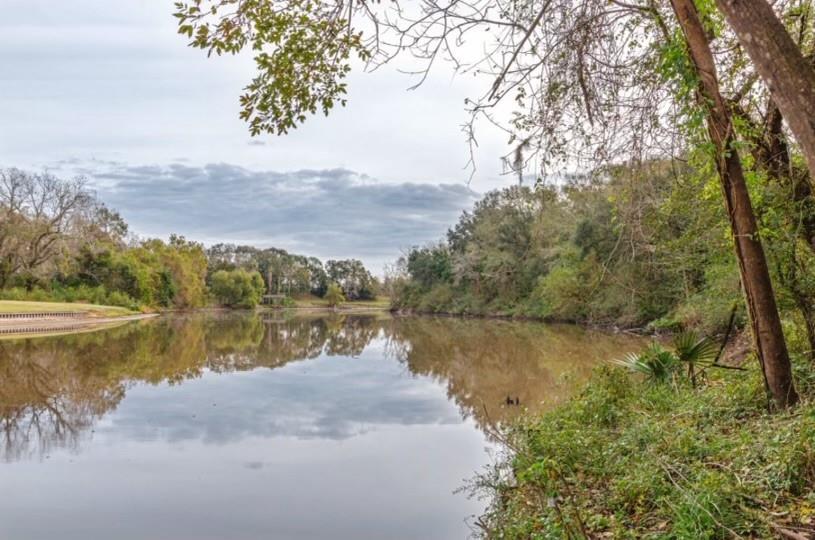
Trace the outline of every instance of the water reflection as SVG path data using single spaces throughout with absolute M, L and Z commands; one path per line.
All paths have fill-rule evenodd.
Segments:
M 0 500 L 0 538 L 82 540 L 89 538 L 230 540 L 336 538 L 464 538 L 469 531 L 466 518 L 483 512 L 483 502 L 452 493 L 489 461 L 487 425 L 508 420 L 525 408 L 549 407 L 569 393 L 572 382 L 582 380 L 594 363 L 638 346 L 631 338 L 531 323 L 376 316 L 295 317 L 236 313 L 173 316 L 86 334 L 0 342 L 0 484 L 10 496 Z M 505 405 L 508 395 L 522 405 Z
M 454 423 L 470 417 L 481 427 L 510 419 L 523 408 L 540 409 L 561 401 L 572 388 L 572 382 L 582 380 L 598 360 L 615 357 L 638 345 L 635 338 L 603 334 L 566 326 L 546 326 L 533 323 L 449 319 L 395 318 L 379 315 L 288 318 L 270 314 L 194 314 L 138 323 L 101 332 L 49 338 L 0 342 L 0 425 L 2 432 L 2 460 L 11 461 L 40 457 L 61 446 L 77 450 L 101 418 L 118 407 L 127 394 L 130 405 L 114 417 L 111 424 L 98 427 L 139 441 L 159 436 L 171 441 L 199 439 L 213 444 L 253 435 L 345 439 L 380 424 L 420 425 Z M 425 376 L 446 387 L 447 397 L 459 407 L 455 416 L 432 395 L 423 396 L 405 370 L 414 376 Z M 220 374 L 247 371 L 270 367 L 275 376 L 260 375 L 212 384 L 190 385 L 193 380 Z M 134 391 L 141 384 L 177 386 L 170 404 L 165 395 Z M 375 344 L 377 362 L 352 362 Z M 519 399 L 521 406 L 506 406 L 506 398 Z M 339 363 L 324 360 L 336 356 L 349 358 Z M 193 415 L 188 412 L 206 409 L 206 415 Z M 393 359 L 402 368 L 391 367 Z

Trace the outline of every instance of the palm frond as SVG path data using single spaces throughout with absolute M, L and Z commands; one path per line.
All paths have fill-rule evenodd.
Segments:
M 657 343 L 654 343 L 640 353 L 631 353 L 621 359 L 615 360 L 613 363 L 644 375 L 649 379 L 655 382 L 663 382 L 668 380 L 672 376 L 678 365 L 677 359 L 672 352 L 666 350 Z
M 690 331 L 686 331 L 676 335 L 673 343 L 677 358 L 680 362 L 694 364 L 701 364 L 712 363 L 715 359 L 718 351 L 717 345 L 712 341 L 705 337 L 700 337 L 696 332 Z

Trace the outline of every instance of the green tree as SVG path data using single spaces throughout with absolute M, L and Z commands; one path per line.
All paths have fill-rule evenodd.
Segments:
M 412 279 L 419 283 L 422 287 L 429 288 L 438 283 L 446 283 L 452 281 L 453 274 L 452 261 L 448 250 L 445 245 L 435 245 L 422 248 L 414 248 L 408 254 L 406 262 L 406 268 Z
M 327 277 L 322 263 L 318 258 L 294 254 L 278 248 L 261 249 L 246 245 L 216 244 L 207 250 L 210 275 L 219 270 L 232 270 L 240 268 L 250 271 L 259 271 L 267 282 L 268 292 L 275 294 L 301 294 L 310 293 L 321 297 L 325 292 Z
M 254 308 L 260 302 L 264 289 L 263 277 L 257 272 L 251 272 L 241 269 L 234 270 L 219 270 L 212 275 L 210 285 L 210 291 L 220 304 L 237 308 Z
M 347 259 L 343 260 L 330 260 L 326 262 L 325 269 L 327 279 L 339 285 L 341 288 L 345 297 L 349 300 L 369 300 L 375 298 L 377 285 L 376 280 L 365 267 L 362 262 L 356 259 Z
M 345 78 L 351 69 L 351 58 L 370 59 L 370 53 L 362 41 L 362 33 L 346 23 L 346 12 L 361 10 L 367 3 L 324 2 L 309 0 L 286 0 L 274 3 L 268 0 L 241 1 L 237 0 L 193 0 L 175 3 L 178 32 L 190 38 L 192 46 L 206 50 L 208 54 L 237 54 L 247 47 L 255 51 L 256 75 L 240 98 L 241 116 L 249 125 L 250 132 L 255 135 L 265 132 L 284 134 L 318 112 L 328 113 L 336 104 L 345 105 L 346 84 Z
M 329 307 L 336 308 L 340 306 L 345 301 L 345 297 L 343 293 L 342 288 L 336 283 L 331 282 L 328 286 L 324 297 L 327 302 Z

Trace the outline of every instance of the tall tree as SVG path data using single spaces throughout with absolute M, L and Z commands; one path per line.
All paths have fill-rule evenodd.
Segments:
M 735 32 L 741 44 L 747 52 L 757 71 L 769 89 L 774 101 L 799 143 L 807 163 L 811 176 L 815 177 L 815 70 L 812 65 L 804 56 L 770 5 L 766 0 L 715 0 L 718 6 Z
M 766 259 L 761 242 L 738 151 L 735 145 L 734 130 L 730 112 L 720 92 L 716 67 L 705 30 L 693 0 L 672 0 L 672 5 L 683 34 L 699 80 L 698 103 L 706 109 L 708 134 L 712 143 L 717 170 L 721 180 L 728 216 L 730 220 L 739 267 L 754 339 L 767 386 L 777 406 L 782 408 L 797 402 L 798 397 L 793 384 L 791 366 Z

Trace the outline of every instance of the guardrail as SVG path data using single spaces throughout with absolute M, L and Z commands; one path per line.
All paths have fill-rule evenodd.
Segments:
M 5 320 L 32 319 L 77 318 L 87 317 L 85 316 L 89 315 L 85 312 L 32 312 L 28 313 L 0 313 L 0 321 Z

